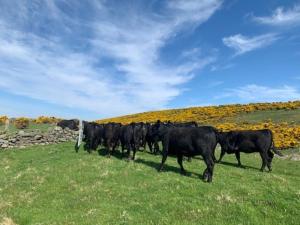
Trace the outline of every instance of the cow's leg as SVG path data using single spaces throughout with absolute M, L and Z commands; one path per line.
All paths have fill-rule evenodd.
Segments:
M 117 148 L 118 144 L 118 142 L 113 142 L 112 149 L 112 153 L 114 153 L 116 148 Z
M 208 168 L 206 168 L 203 173 L 202 178 L 205 182 L 208 178 Z
M 131 143 L 127 143 L 127 154 L 128 160 L 130 160 L 130 156 L 132 147 L 132 144 Z
M 124 157 L 124 152 L 125 146 L 123 141 L 121 144 L 122 157 Z
M 86 150 L 90 155 L 91 151 L 91 144 L 90 140 L 87 140 L 86 144 L 87 148 Z
M 167 151 L 163 151 L 162 155 L 162 159 L 161 164 L 159 170 L 160 171 L 162 171 L 164 164 L 167 158 Z
M 93 138 L 92 138 L 90 152 L 89 153 L 93 152 L 92 151 L 92 150 L 96 150 L 97 148 L 97 141 Z
M 269 150 L 268 153 L 268 159 L 267 166 L 270 172 L 272 171 L 272 166 L 271 163 L 272 165 L 272 160 L 274 156 L 274 153 Z
M 110 159 L 111 155 L 111 149 L 112 145 L 111 147 L 111 142 L 109 141 L 108 140 L 107 145 L 108 156 Z
M 76 153 L 78 153 L 80 146 L 78 146 L 78 140 L 77 140 L 75 145 L 75 149 Z
M 136 151 L 138 148 L 135 144 L 133 147 L 133 153 L 132 160 L 136 159 L 135 158 Z
M 181 170 L 182 175 L 183 174 L 186 174 L 186 172 L 183 166 L 183 155 L 179 154 L 177 156 L 177 161 L 180 166 Z
M 143 139 L 143 145 L 142 143 L 144 151 L 146 150 L 146 141 L 147 140 Z
M 212 182 L 213 173 L 214 165 L 213 157 L 209 154 L 205 154 L 204 156 L 203 154 L 203 158 L 207 166 L 207 167 L 204 171 L 203 176 L 203 180 L 208 182 Z M 208 150 L 207 152 L 209 152 Z
M 152 142 L 148 140 L 147 141 L 147 142 L 150 152 L 153 153 L 152 144 Z
M 163 146 L 162 159 L 161 164 L 159 170 L 160 171 L 162 171 L 164 164 L 167 158 L 168 152 L 168 141 L 164 141 Z
M 238 166 L 241 167 L 242 167 L 242 165 L 240 159 L 240 153 L 241 152 L 237 151 L 235 153 L 236 158 L 238 162 Z
M 216 157 L 215 156 L 215 149 L 212 154 L 212 157 L 215 164 L 217 161 Z
M 157 154 L 159 151 L 159 147 L 158 142 L 155 141 L 154 144 L 154 154 Z
M 225 151 L 221 150 L 220 156 L 218 162 L 217 160 L 218 163 L 221 162 L 221 161 L 225 154 Z
M 260 150 L 260 155 L 262 159 L 262 165 L 260 170 L 262 171 L 260 172 L 263 172 L 268 162 L 268 157 L 266 153 L 261 151 Z
M 210 160 L 209 171 L 209 175 L 208 182 L 212 182 L 213 173 L 214 169 L 214 162 L 212 157 L 210 157 L 209 162 Z

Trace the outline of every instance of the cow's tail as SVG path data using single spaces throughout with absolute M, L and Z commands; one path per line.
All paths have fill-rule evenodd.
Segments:
M 283 156 L 283 155 L 275 146 L 273 138 L 273 134 L 271 130 L 271 142 L 272 140 L 271 145 L 270 150 L 271 148 L 273 152 L 279 156 Z

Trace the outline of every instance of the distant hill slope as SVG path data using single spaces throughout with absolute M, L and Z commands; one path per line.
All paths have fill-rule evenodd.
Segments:
M 125 124 L 132 122 L 154 122 L 158 120 L 165 121 L 181 122 L 188 121 L 195 121 L 200 124 L 217 124 L 227 122 L 242 123 L 247 122 L 252 123 L 265 122 L 267 119 L 275 122 L 284 122 L 300 124 L 300 101 L 293 101 L 291 102 L 258 103 L 245 104 L 223 105 L 218 106 L 196 107 L 156 111 L 140 113 L 118 117 L 99 120 L 96 121 L 100 123 L 113 122 L 118 122 Z
M 242 130 L 271 129 L 274 135 L 275 146 L 282 149 L 287 148 L 293 148 L 300 145 L 300 101 L 295 101 L 291 102 L 258 103 L 239 105 L 241 104 L 201 107 L 195 107 L 180 109 L 175 109 L 149 112 L 141 113 L 118 117 L 96 121 L 100 123 L 115 122 L 119 122 L 123 124 L 127 124 L 133 122 L 155 122 L 158 120 L 165 121 L 180 122 L 195 121 L 200 125 L 212 125 L 221 131 Z

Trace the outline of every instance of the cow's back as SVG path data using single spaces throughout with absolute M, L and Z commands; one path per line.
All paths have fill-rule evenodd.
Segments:
M 217 143 L 217 136 L 213 127 L 176 127 L 174 128 L 170 128 L 166 135 L 168 139 L 170 153 L 174 153 L 174 155 L 177 151 L 181 151 L 187 155 L 191 155 L 202 154 L 204 151 L 214 149 Z
M 268 149 L 271 147 L 273 139 L 272 131 L 268 129 L 264 129 L 262 130 L 257 130 L 239 131 L 235 131 L 234 133 L 234 137 L 233 142 L 236 147 L 237 148 L 241 151 L 250 153 L 255 151 L 259 151 L 262 149 Z

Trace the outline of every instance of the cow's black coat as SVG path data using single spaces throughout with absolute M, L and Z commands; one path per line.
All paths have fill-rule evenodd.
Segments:
M 221 161 L 225 153 L 231 154 L 235 154 L 238 162 L 238 166 L 241 166 L 240 157 L 240 152 L 251 153 L 255 152 L 259 152 L 262 159 L 261 171 L 264 171 L 265 167 L 267 166 L 270 172 L 272 169 L 271 165 L 274 154 L 271 150 L 273 150 L 275 154 L 282 155 L 279 151 L 275 149 L 273 139 L 272 131 L 268 129 L 264 129 L 262 130 L 236 131 L 224 132 L 220 132 L 218 136 L 219 142 L 221 146 L 221 152 L 220 157 L 218 161 L 219 162 Z
M 117 147 L 119 143 L 120 133 L 121 129 L 121 125 L 120 123 L 116 123 L 112 122 L 104 125 L 104 132 L 103 134 L 104 144 L 106 147 L 108 151 L 108 155 L 110 158 L 111 153 L 114 152 Z
M 162 170 L 164 164 L 166 160 L 168 155 L 177 155 L 177 161 L 180 166 L 182 172 L 184 173 L 185 171 L 182 164 L 183 156 L 192 157 L 198 155 L 202 155 L 207 167 L 203 173 L 203 179 L 211 182 L 212 180 L 214 164 L 214 151 L 217 144 L 217 132 L 215 128 L 209 126 L 197 127 L 169 127 L 163 124 L 158 121 L 154 126 L 155 136 L 159 137 L 162 141 L 163 148 L 161 165 L 159 170 Z
M 67 128 L 71 129 L 72 130 L 78 130 L 79 121 L 75 119 L 70 119 L 72 120 L 62 120 L 57 123 L 57 127 L 58 126 L 64 129 Z
M 99 145 L 101 145 L 103 136 L 104 128 L 102 124 L 98 124 L 94 122 L 91 122 L 83 121 L 83 141 L 85 142 L 84 149 L 90 153 L 91 153 L 91 150 L 96 150 Z M 78 153 L 79 148 L 78 144 L 78 140 L 75 146 L 75 149 Z
M 120 128 L 120 139 L 122 151 L 122 155 L 124 155 L 124 150 L 127 149 L 128 158 L 130 155 L 130 153 L 133 148 L 135 148 L 134 141 L 133 136 L 134 138 L 134 130 L 132 124 L 127 124 L 129 125 L 125 125 Z

